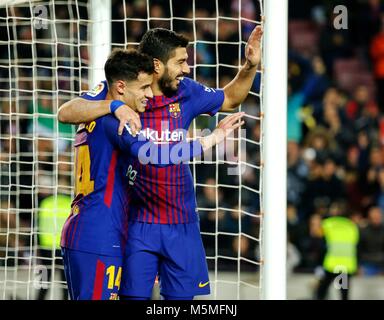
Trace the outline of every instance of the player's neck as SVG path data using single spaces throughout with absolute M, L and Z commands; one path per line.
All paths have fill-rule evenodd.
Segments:
M 117 98 L 116 99 L 116 95 L 114 95 L 109 89 L 106 96 L 106 100 L 121 100 Z
M 154 81 L 151 86 L 152 91 L 154 96 L 160 96 L 164 95 L 161 89 L 160 88 L 159 83 L 156 81 Z
M 108 90 L 106 97 L 106 100 L 120 100 L 122 101 L 119 94 L 112 92 L 114 91 Z

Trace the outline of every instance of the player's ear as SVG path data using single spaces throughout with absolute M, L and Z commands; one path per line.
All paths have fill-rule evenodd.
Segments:
M 124 94 L 125 86 L 125 82 L 121 80 L 117 80 L 116 82 L 115 80 L 115 86 L 116 90 L 118 93 L 118 94 L 122 95 Z
M 164 68 L 164 65 L 163 64 L 159 59 L 155 58 L 153 59 L 154 63 L 154 69 L 155 73 L 159 74 L 160 72 L 161 74 L 162 68 Z

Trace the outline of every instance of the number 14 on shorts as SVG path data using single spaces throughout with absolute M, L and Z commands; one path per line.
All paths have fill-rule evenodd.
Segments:
M 116 286 L 118 290 L 120 287 L 122 271 L 122 267 L 119 267 L 117 271 L 117 275 L 115 277 L 116 272 L 116 268 L 113 264 L 106 269 L 106 274 L 108 278 L 108 289 L 112 290 Z

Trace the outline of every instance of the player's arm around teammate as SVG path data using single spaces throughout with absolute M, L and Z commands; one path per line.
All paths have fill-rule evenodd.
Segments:
M 77 124 L 90 122 L 98 118 L 111 113 L 121 122 L 118 131 L 120 135 L 123 131 L 124 125 L 128 123 L 134 135 L 141 129 L 140 115 L 127 105 L 122 105 L 113 112 L 111 109 L 111 104 L 113 100 L 92 101 L 83 99 L 79 97 L 71 100 L 65 103 L 59 108 L 57 116 L 59 121 L 63 123 L 68 123 Z

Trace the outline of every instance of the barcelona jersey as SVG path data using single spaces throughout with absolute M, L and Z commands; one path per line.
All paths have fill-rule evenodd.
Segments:
M 171 165 L 164 167 L 157 167 L 151 164 L 144 164 L 130 155 L 129 164 L 137 174 L 133 183 L 127 186 L 130 192 L 129 207 L 129 220 L 151 223 L 170 224 L 189 223 L 198 222 L 194 185 L 189 165 L 185 163 Z M 189 78 L 185 77 L 180 83 L 178 91 L 173 97 L 155 96 L 147 102 L 146 111 L 140 115 L 143 128 L 141 132 L 146 138 L 160 145 L 173 145 L 185 138 L 192 120 L 201 114 L 207 113 L 213 115 L 218 112 L 224 101 L 224 90 L 209 88 Z M 105 80 L 99 84 L 90 95 L 83 96 L 83 98 L 91 100 L 104 100 L 107 92 Z
M 152 167 L 172 165 L 185 161 L 202 153 L 202 145 L 197 141 L 186 142 L 186 139 L 176 145 L 168 146 L 148 141 L 142 134 L 134 138 L 129 132 L 129 128 L 119 137 L 118 132 L 119 121 L 113 116 L 107 115 L 89 123 L 80 126 L 75 137 L 75 198 L 72 203 L 71 212 L 62 229 L 61 246 L 70 249 L 104 255 L 117 256 L 123 255 L 125 242 L 127 237 L 128 215 L 131 198 L 137 196 L 131 192 L 138 178 L 138 173 L 132 163 L 132 159 L 136 159 L 138 163 L 145 163 Z
M 192 175 L 189 165 L 185 163 L 161 168 L 157 168 L 151 165 L 144 166 L 131 157 L 132 166 L 137 172 L 139 178 L 134 186 L 130 186 L 134 191 L 135 196 L 133 196 L 130 205 L 130 220 L 143 222 L 167 224 L 190 223 L 198 221 L 198 216 L 196 208 L 196 199 Z M 189 78 L 184 78 L 180 83 L 179 88 L 176 95 L 170 98 L 163 96 L 156 96 L 149 100 L 146 111 L 141 116 L 142 126 L 151 140 L 160 142 L 173 144 L 183 139 L 182 133 L 186 133 L 193 119 L 202 114 L 206 113 L 213 115 L 220 109 L 224 101 L 224 90 L 208 88 Z M 149 199 L 150 192 L 155 189 L 154 196 Z

